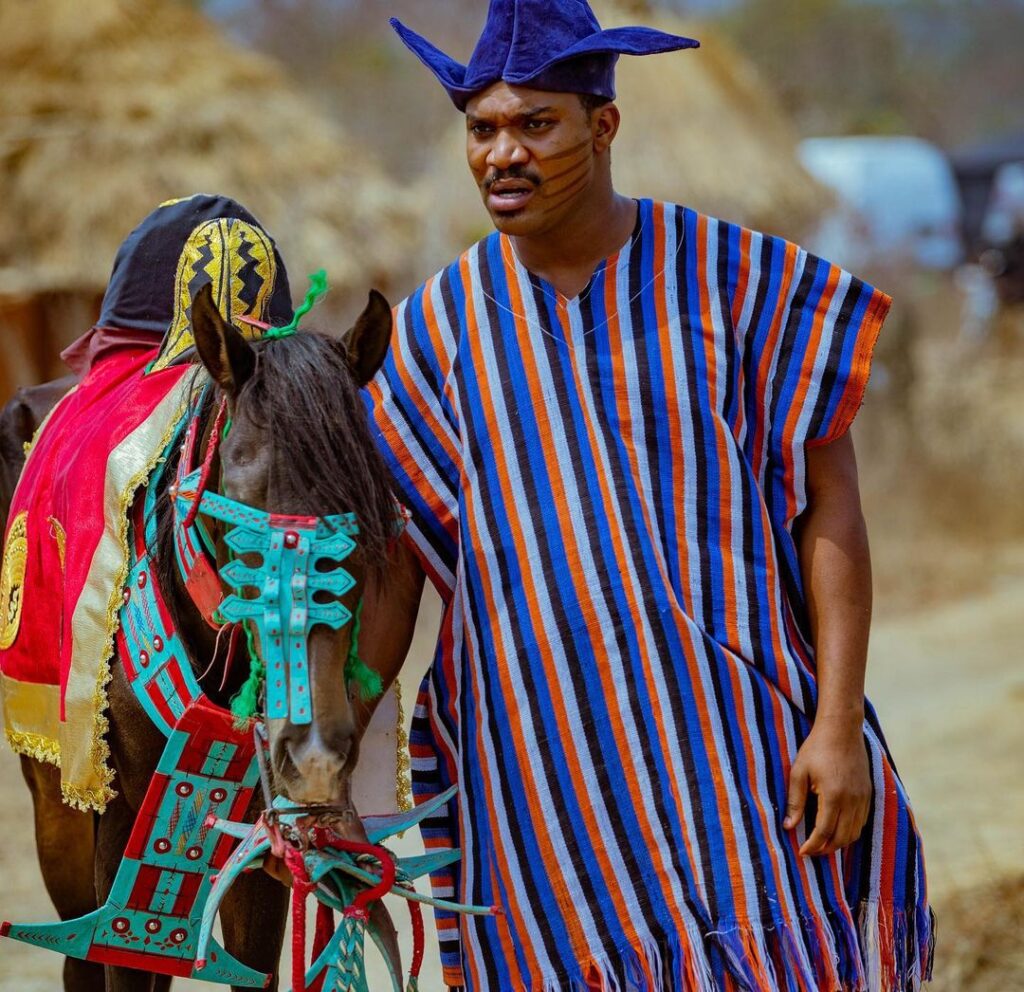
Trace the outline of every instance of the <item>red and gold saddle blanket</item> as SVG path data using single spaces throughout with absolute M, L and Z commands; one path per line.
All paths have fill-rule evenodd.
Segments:
M 143 374 L 158 350 L 134 346 L 96 362 L 81 383 L 56 406 L 35 438 L 12 502 L 0 576 L 0 682 L 7 739 L 16 752 L 61 765 L 64 800 L 81 808 L 102 809 L 111 795 L 105 731 L 106 686 L 127 559 L 127 511 L 138 488 L 146 482 L 184 408 L 193 375 L 188 365 Z

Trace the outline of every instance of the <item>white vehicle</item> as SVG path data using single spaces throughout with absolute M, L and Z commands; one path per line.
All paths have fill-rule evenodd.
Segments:
M 961 202 L 950 163 L 942 151 L 927 141 L 912 137 L 857 136 L 807 139 L 799 144 L 798 155 L 807 172 L 836 193 L 837 205 L 806 242 L 811 250 L 848 267 L 857 268 L 874 261 L 908 261 L 927 268 L 952 269 L 963 259 L 960 236 Z

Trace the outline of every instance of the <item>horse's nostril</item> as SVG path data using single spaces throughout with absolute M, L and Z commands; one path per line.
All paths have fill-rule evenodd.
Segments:
M 292 801 L 307 804 L 336 804 L 345 792 L 345 773 L 351 745 L 347 743 L 341 747 L 325 748 L 319 740 L 307 738 L 300 740 L 284 738 L 275 753 L 275 771 L 280 786 Z

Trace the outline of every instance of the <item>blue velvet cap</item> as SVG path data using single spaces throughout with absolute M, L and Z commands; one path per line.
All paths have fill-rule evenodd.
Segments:
M 614 99 L 614 68 L 619 55 L 646 55 L 699 47 L 696 40 L 643 27 L 626 27 L 603 30 L 586 0 L 491 0 L 486 25 L 468 65 L 462 65 L 393 17 L 390 22 L 408 48 L 433 72 L 458 108 L 464 111 L 471 96 L 500 81 L 540 90 L 577 93 Z

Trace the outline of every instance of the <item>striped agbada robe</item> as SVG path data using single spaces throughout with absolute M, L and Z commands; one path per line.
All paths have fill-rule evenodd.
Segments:
M 478 243 L 398 307 L 391 353 L 368 392 L 381 444 L 412 517 L 409 535 L 445 606 L 437 653 L 416 708 L 412 740 L 415 791 L 420 802 L 457 782 L 459 796 L 423 830 L 428 847 L 460 847 L 461 863 L 433 879 L 437 893 L 501 907 L 498 917 L 438 919 L 445 980 L 472 990 L 792 990 L 917 989 L 929 969 L 932 929 L 920 842 L 909 805 L 870 706 L 864 728 L 874 787 L 873 810 L 859 843 L 831 857 L 801 858 L 797 850 L 813 825 L 813 808 L 798 831 L 783 830 L 788 772 L 816 711 L 815 666 L 792 526 L 806 504 L 806 448 L 841 437 L 861 405 L 874 343 L 891 301 L 884 294 L 792 244 L 668 204 L 642 201 L 631 241 L 602 264 L 580 296 L 568 301 L 517 261 L 510 239 L 497 233 Z

